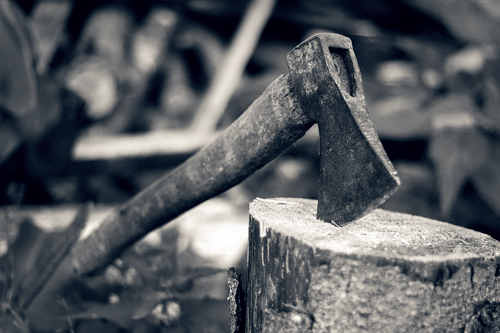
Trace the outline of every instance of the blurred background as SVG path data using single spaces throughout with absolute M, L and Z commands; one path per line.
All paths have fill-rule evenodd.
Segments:
M 3 208 L 0 243 L 1 257 L 29 234 L 36 240 L 67 225 L 81 203 L 96 203 L 88 225 L 96 226 L 105 214 L 184 161 L 237 118 L 279 75 L 287 72 L 285 58 L 288 52 L 306 38 L 320 32 L 335 32 L 351 37 L 361 71 L 369 113 L 384 147 L 400 175 L 402 186 L 381 208 L 438 219 L 500 237 L 500 4 L 493 0 L 460 0 L 434 1 L 400 0 L 348 1 L 264 0 L 234 1 L 224 0 L 158 1 L 0 0 L 0 204 Z M 224 269 L 235 265 L 244 276 L 248 205 L 255 197 L 298 197 L 316 199 L 317 192 L 319 140 L 316 127 L 286 152 L 238 186 L 199 207 L 141 241 L 98 280 L 72 282 L 70 291 L 47 291 L 38 298 L 28 312 L 31 331 L 204 332 L 228 332 Z M 16 256 L 9 267 L 36 260 L 35 242 L 24 242 L 32 249 Z M 3 272 L 3 296 L 8 295 L 7 274 Z

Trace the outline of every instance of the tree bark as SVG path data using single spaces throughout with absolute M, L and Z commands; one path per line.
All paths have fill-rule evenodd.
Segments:
M 282 198 L 277 199 L 257 199 L 250 206 L 246 332 L 413 332 L 417 331 L 436 332 L 480 332 L 489 331 L 500 325 L 500 243 L 489 236 L 457 226 L 421 217 L 381 210 L 376 211 L 341 228 L 315 219 L 317 200 Z

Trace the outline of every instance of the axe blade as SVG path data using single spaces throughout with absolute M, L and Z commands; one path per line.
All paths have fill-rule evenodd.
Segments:
M 342 225 L 366 215 L 382 203 L 396 190 L 400 183 L 397 173 L 386 154 L 369 118 L 364 95 L 359 67 L 349 38 L 336 34 L 324 33 L 313 36 L 296 47 L 286 56 L 294 92 L 303 107 L 318 124 L 320 135 L 320 171 L 317 219 Z

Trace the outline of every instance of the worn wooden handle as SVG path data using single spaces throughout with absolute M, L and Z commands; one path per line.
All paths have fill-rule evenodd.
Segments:
M 302 136 L 314 124 L 303 111 L 291 90 L 288 75 L 280 75 L 266 90 L 231 126 L 212 142 L 170 173 L 131 199 L 105 220 L 95 232 L 78 244 L 73 252 L 74 269 L 81 274 L 91 274 L 103 268 L 127 247 L 154 229 L 170 221 L 182 213 L 210 198 L 236 185 L 273 159 Z

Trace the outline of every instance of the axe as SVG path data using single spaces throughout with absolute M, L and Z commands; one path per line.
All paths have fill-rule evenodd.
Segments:
M 93 274 L 103 268 L 127 247 L 154 229 L 168 222 L 182 213 L 210 198 L 236 185 L 269 162 L 305 134 L 314 123 L 318 124 L 320 136 L 320 171 L 317 218 L 340 226 L 359 218 L 370 212 L 383 202 L 396 190 L 400 181 L 380 142 L 369 118 L 363 92 L 360 72 L 350 39 L 336 34 L 322 33 L 305 40 L 287 55 L 289 74 L 280 75 L 251 106 L 229 127 L 213 141 L 167 175 L 131 199 L 105 220 L 95 232 L 77 244 L 73 252 L 73 263 L 75 270 L 81 274 Z

